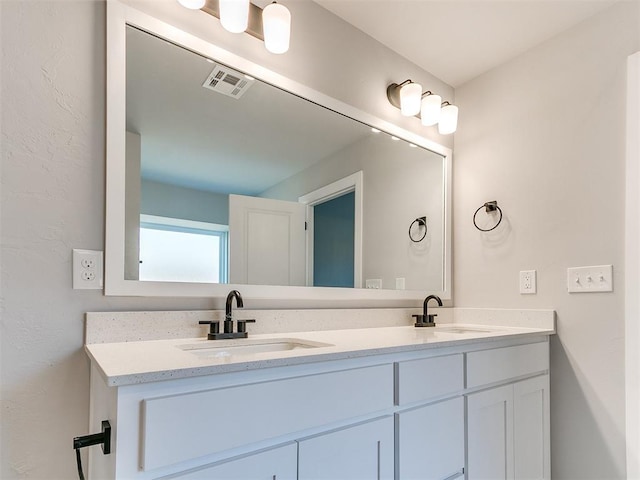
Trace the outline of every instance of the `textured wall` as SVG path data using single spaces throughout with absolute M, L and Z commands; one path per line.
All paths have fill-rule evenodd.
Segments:
M 2 412 L 0 479 L 68 479 L 76 477 L 71 437 L 88 432 L 88 362 L 83 350 L 83 314 L 87 311 L 221 308 L 221 299 L 194 299 L 106 298 L 98 291 L 75 291 L 71 289 L 71 248 L 104 249 L 105 49 L 105 4 L 99 1 L 0 1 L 2 28 L 2 134 L 1 211 L 2 255 L 0 260 L 2 293 L 1 366 Z M 385 102 L 384 93 L 387 83 L 410 76 L 450 97 L 452 89 L 309 1 L 299 1 L 292 6 L 295 24 L 292 52 L 282 56 L 266 55 L 262 44 L 248 36 L 222 33 L 214 20 L 196 22 L 194 29 L 218 39 L 222 46 L 321 91 L 392 121 L 402 118 Z M 187 27 L 194 14 L 178 6 L 176 1 L 146 1 L 145 9 L 157 9 Z M 420 122 L 402 119 L 408 127 L 417 129 Z M 282 306 L 305 306 L 294 300 Z
M 639 49 L 640 3 L 621 2 L 597 16 L 455 90 L 462 117 L 455 140 L 454 179 L 454 297 L 456 306 L 490 306 L 557 309 L 558 315 L 558 336 L 552 340 L 551 363 L 552 478 L 556 479 L 625 479 L 624 408 L 624 283 L 625 89 L 627 56 Z M 600 294 L 567 294 L 566 289 L 566 267 L 613 263 L 615 292 Z M 489 235 L 475 231 L 470 219 L 475 209 L 485 201 L 497 199 L 505 214 L 503 225 Z M 538 273 L 538 295 L 518 294 L 518 271 L 536 269 Z

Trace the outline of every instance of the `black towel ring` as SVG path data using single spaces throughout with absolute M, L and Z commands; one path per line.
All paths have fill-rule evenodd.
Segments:
M 410 240 L 415 243 L 418 243 L 422 241 L 426 236 L 428 228 L 427 227 L 426 220 L 426 216 L 416 218 L 410 225 L 408 232 Z M 424 232 L 422 236 L 418 239 L 416 239 L 413 237 L 411 232 L 412 228 L 416 223 L 418 223 L 418 227 L 424 227 Z
M 491 201 L 485 203 L 476 210 L 473 216 L 473 223 L 476 229 L 482 232 L 488 232 L 493 230 L 499 226 L 502 220 L 503 216 L 502 211 L 498 205 L 496 201 Z M 500 215 L 498 222 L 493 227 L 488 229 L 484 229 L 479 227 L 476 222 L 476 218 L 477 214 L 484 206 L 486 212 L 489 213 L 493 212 L 497 210 Z

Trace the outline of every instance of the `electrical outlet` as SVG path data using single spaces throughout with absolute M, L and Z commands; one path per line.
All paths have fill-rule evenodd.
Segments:
M 536 270 L 531 270 L 527 271 L 521 271 L 520 274 L 520 282 L 519 282 L 521 294 L 536 294 L 537 290 L 536 281 Z
M 395 279 L 396 286 L 396 290 L 405 290 L 405 278 L 401 277 Z
M 77 249 L 73 249 L 73 289 L 103 289 L 103 251 L 97 251 Z

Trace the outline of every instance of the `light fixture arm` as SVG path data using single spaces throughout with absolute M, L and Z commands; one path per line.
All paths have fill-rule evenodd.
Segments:
M 249 7 L 248 26 L 245 32 L 264 42 L 264 37 L 262 19 L 262 9 L 250 2 Z M 220 19 L 219 0 L 207 0 L 205 5 L 200 9 L 204 12 Z

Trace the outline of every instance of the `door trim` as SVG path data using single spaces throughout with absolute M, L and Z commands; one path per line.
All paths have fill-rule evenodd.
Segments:
M 626 156 L 625 261 L 625 330 L 626 434 L 627 478 L 640 478 L 640 406 L 640 342 L 640 297 L 632 292 L 640 292 L 640 138 L 637 133 L 640 129 L 640 51 L 628 57 L 627 66 L 627 99 Z
M 307 209 L 306 217 L 307 223 L 307 234 L 306 238 L 307 250 L 307 286 L 313 286 L 313 216 L 312 211 L 314 206 L 328 201 L 353 191 L 355 195 L 354 242 L 354 288 L 362 288 L 362 260 L 363 254 L 362 250 L 363 226 L 363 171 L 358 171 L 348 176 L 299 197 L 299 202 L 306 205 Z

